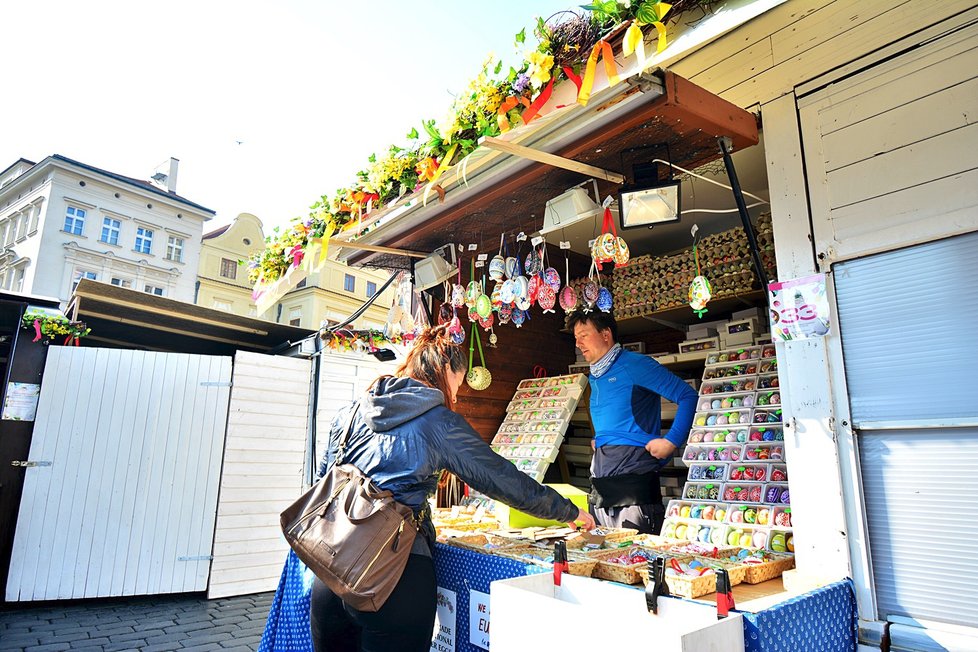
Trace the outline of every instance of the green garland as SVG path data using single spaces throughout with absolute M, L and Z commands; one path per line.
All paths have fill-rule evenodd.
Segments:
M 22 328 L 35 331 L 34 342 L 42 341 L 46 344 L 60 337 L 64 337 L 64 344 L 69 344 L 73 342 L 77 345 L 80 338 L 88 335 L 91 331 L 84 322 L 73 322 L 62 316 L 52 315 L 34 311 L 25 313 L 22 319 Z

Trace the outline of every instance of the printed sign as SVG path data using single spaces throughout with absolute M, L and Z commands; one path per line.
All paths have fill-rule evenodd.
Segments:
M 469 604 L 469 639 L 471 644 L 477 647 L 488 650 L 489 646 L 490 604 L 490 594 L 470 589 Z
M 769 292 L 771 333 L 773 341 L 785 341 L 823 337 L 829 333 L 830 315 L 824 274 L 816 275 L 769 284 Z
M 456 612 L 456 592 L 441 587 L 437 587 L 436 598 L 436 616 L 432 640 L 430 648 L 431 652 L 455 652 Z
M 2 416 L 2 420 L 35 421 L 40 389 L 40 384 L 9 382 L 4 401 Z

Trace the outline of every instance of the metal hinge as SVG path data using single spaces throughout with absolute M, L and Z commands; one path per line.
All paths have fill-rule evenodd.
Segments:
M 232 387 L 232 381 L 205 381 L 200 383 L 201 386 L 208 387 Z
M 11 462 L 11 465 L 15 467 L 45 467 L 52 466 L 52 461 L 15 461 L 17 460 Z

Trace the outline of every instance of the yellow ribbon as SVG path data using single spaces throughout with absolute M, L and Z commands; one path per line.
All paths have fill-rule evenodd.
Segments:
M 439 166 L 431 180 L 426 186 L 422 199 L 423 206 L 426 206 L 428 196 L 440 177 L 449 166 L 450 161 L 459 147 L 459 143 L 454 143 L 442 160 Z
M 305 248 L 305 256 L 303 259 L 303 269 L 308 273 L 312 274 L 320 272 L 327 262 L 327 255 L 329 243 L 329 239 L 334 231 L 334 224 L 328 223 L 324 231 L 323 236 L 310 239 Z
M 610 44 L 602 39 L 593 48 L 588 58 L 583 79 L 578 97 L 578 101 L 582 106 L 586 106 L 590 98 L 591 90 L 593 86 L 598 59 L 603 59 L 610 88 L 620 81 L 618 75 L 613 53 Z
M 628 28 L 625 33 L 622 45 L 623 56 L 627 57 L 634 53 L 638 63 L 639 71 L 644 70 L 646 63 L 646 56 L 644 46 L 644 36 L 638 21 L 634 20 Z

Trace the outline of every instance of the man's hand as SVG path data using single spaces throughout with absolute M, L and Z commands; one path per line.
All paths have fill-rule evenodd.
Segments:
M 568 526 L 572 529 L 577 529 L 577 523 L 583 523 L 582 529 L 589 531 L 594 530 L 596 526 L 595 520 L 591 514 L 583 509 L 579 509 L 578 516 L 573 523 L 568 523 Z
M 659 459 L 667 459 L 672 456 L 676 449 L 676 446 L 666 438 L 662 437 L 661 438 L 651 439 L 645 446 L 645 448 L 652 457 Z

